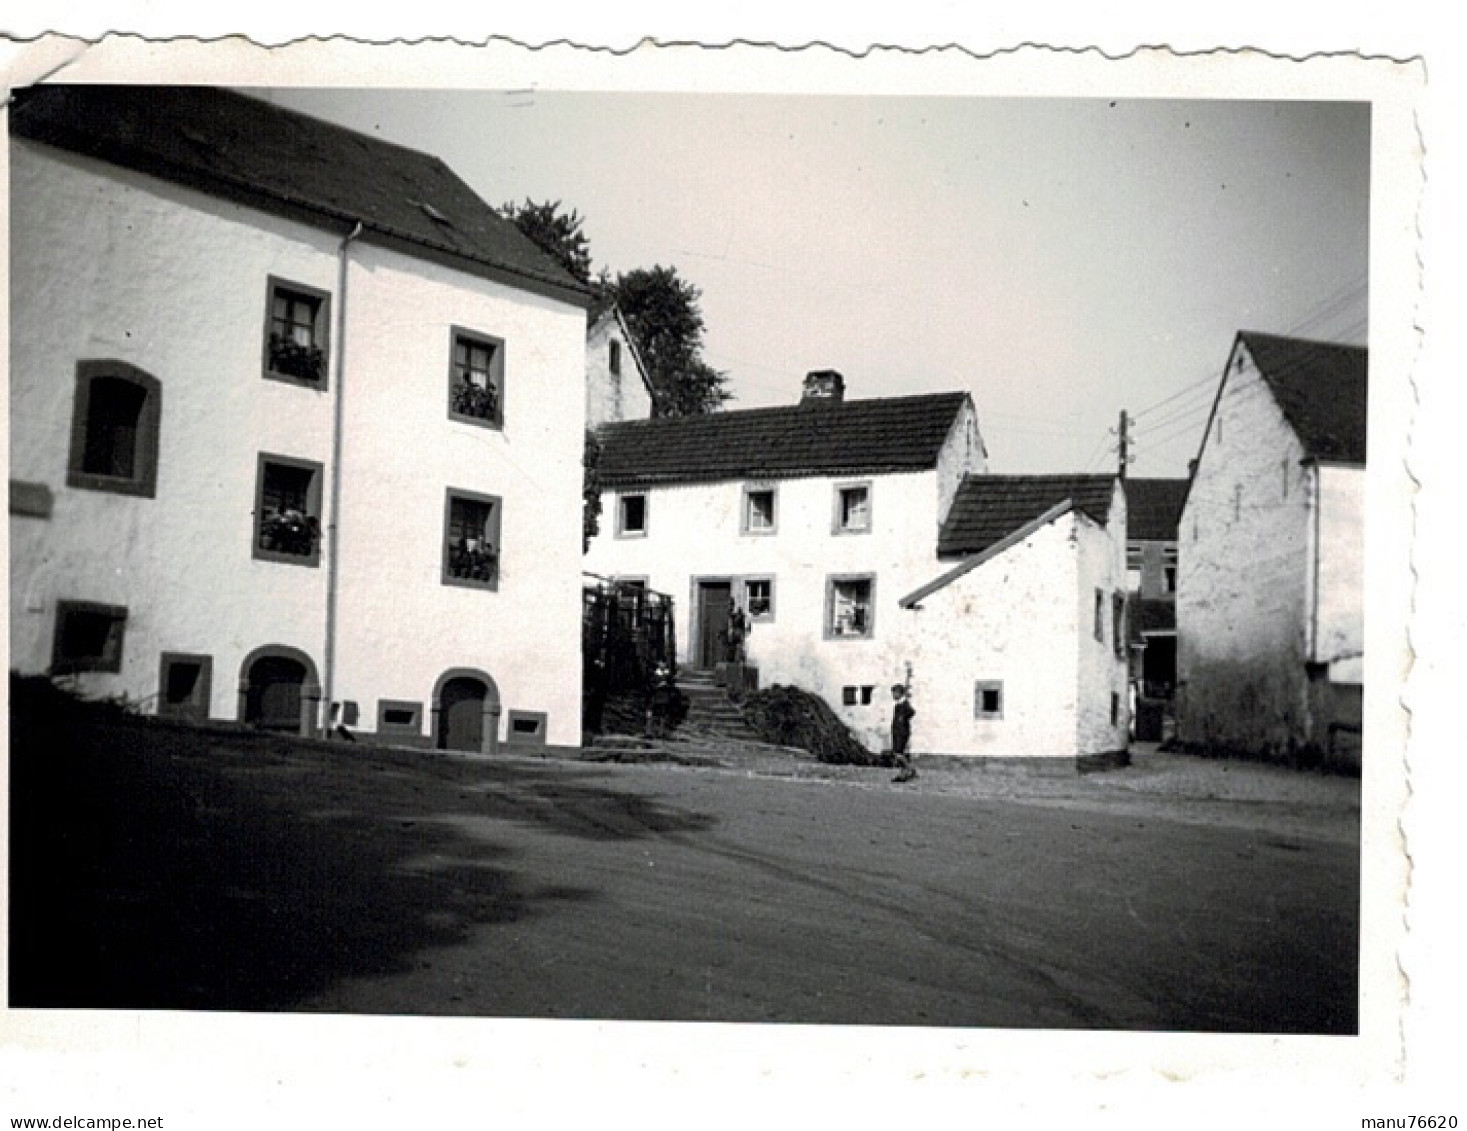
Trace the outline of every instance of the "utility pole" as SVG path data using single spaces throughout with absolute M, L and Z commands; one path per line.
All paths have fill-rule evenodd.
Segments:
M 1129 444 L 1130 438 L 1129 431 L 1130 419 L 1127 412 L 1123 409 L 1120 414 L 1117 434 L 1119 441 L 1118 449 L 1119 455 L 1119 477 L 1124 480 L 1127 473 L 1127 468 L 1130 461 Z

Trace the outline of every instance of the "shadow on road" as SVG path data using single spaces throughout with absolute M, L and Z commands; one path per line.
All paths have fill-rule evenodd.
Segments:
M 10 1006 L 21 1008 L 288 1010 L 340 978 L 404 973 L 425 949 L 463 942 L 473 927 L 543 915 L 560 903 L 597 898 L 591 889 L 527 886 L 514 869 L 513 853 L 478 828 L 471 834 L 434 815 L 463 809 L 466 796 L 485 817 L 537 822 L 554 833 L 597 839 L 638 837 L 664 830 L 707 828 L 709 817 L 663 809 L 642 798 L 519 772 L 511 786 L 496 787 L 492 767 L 417 756 L 408 788 L 389 789 L 385 779 L 407 773 L 391 754 L 255 735 L 191 731 L 75 704 L 43 690 L 12 685 L 11 746 Z M 359 761 L 352 774 L 340 774 L 339 758 Z

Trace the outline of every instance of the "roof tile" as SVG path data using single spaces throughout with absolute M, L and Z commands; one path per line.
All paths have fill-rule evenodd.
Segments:
M 1108 523 L 1115 479 L 1112 475 L 981 475 L 967 475 L 961 485 L 939 536 L 938 556 L 968 555 L 981 552 L 1059 503 L 1072 499 L 1076 508 L 1097 522 Z
M 967 393 L 957 392 L 892 398 L 808 402 L 793 406 L 716 412 L 710 414 L 613 423 L 602 427 L 601 479 L 607 486 L 620 487 L 755 478 L 785 478 L 927 470 L 932 469 L 960 411 L 970 401 Z

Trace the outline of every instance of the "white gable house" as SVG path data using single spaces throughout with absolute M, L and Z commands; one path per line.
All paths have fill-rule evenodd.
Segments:
M 917 749 L 941 753 L 1104 762 L 1121 760 L 1127 747 L 1129 712 L 1127 689 L 1128 638 L 1125 560 L 1126 500 L 1116 476 L 973 476 L 964 481 L 941 534 L 939 552 L 956 563 L 901 599 L 918 716 Z
M 1367 353 L 1363 348 L 1244 332 L 1236 338 L 1217 392 L 1180 522 L 1180 572 L 1176 598 L 1178 637 L 1178 737 L 1185 742 L 1221 751 L 1280 757 L 1326 757 L 1347 762 L 1358 758 L 1364 662 L 1363 570 L 1366 445 Z

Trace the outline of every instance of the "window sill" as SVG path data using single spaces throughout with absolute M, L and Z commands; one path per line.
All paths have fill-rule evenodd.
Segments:
M 503 432 L 504 427 L 502 418 L 490 418 L 457 412 L 449 410 L 448 417 L 450 421 L 467 425 L 488 431 Z
M 320 560 L 319 549 L 308 555 L 293 554 L 285 552 L 263 549 L 256 545 L 253 552 L 253 558 L 258 561 L 277 564 L 293 565 L 309 568 L 319 568 Z
M 79 489 L 137 497 L 152 498 L 156 497 L 156 484 L 153 480 L 133 477 L 117 477 L 79 471 L 70 471 L 67 478 L 67 486 Z
M 262 379 L 289 385 L 318 392 L 328 392 L 328 384 L 325 374 L 315 378 L 299 376 L 269 368 L 262 370 Z

